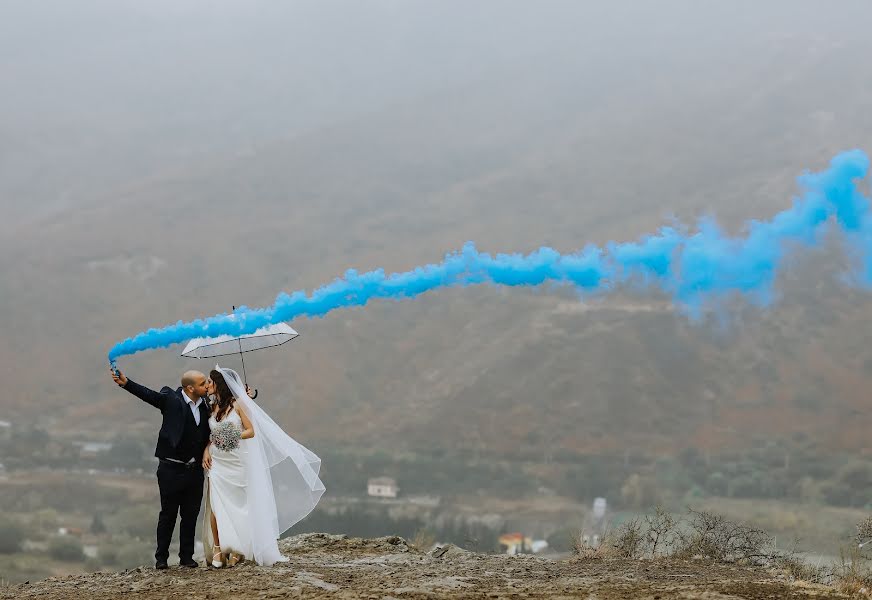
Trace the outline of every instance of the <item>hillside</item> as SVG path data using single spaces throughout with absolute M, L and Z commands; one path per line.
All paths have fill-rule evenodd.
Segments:
M 233 305 L 267 306 L 278 291 L 317 287 L 349 268 L 403 270 L 435 260 L 472 239 L 485 251 L 529 251 L 546 244 L 567 252 L 591 243 L 633 239 L 677 216 L 688 221 L 713 212 L 734 232 L 745 219 L 767 217 L 789 205 L 795 177 L 807 168 L 823 168 L 833 152 L 870 140 L 869 90 L 862 75 L 826 85 L 869 42 L 754 30 L 737 50 L 720 38 L 690 54 L 676 48 L 653 63 L 640 48 L 615 58 L 635 66 L 632 78 L 598 67 L 598 56 L 567 55 L 532 58 L 491 70 L 486 78 L 454 85 L 256 147 L 235 148 L 95 192 L 92 201 L 23 223 L 0 239 L 0 315 L 4 418 L 25 422 L 39 420 L 58 431 L 112 438 L 121 419 L 129 431 L 153 432 L 155 415 L 114 388 L 105 373 L 105 352 L 114 342 L 143 329 L 227 310 Z M 687 446 L 711 449 L 743 448 L 759 439 L 813 438 L 824 449 L 871 451 L 866 391 L 872 383 L 872 358 L 862 328 L 872 312 L 868 296 L 837 283 L 841 265 L 824 254 L 793 264 L 784 276 L 782 300 L 765 312 L 737 305 L 724 322 L 691 323 L 663 299 L 622 294 L 580 302 L 571 290 L 474 289 L 438 291 L 411 302 L 382 302 L 295 323 L 303 337 L 278 351 L 252 354 L 246 365 L 267 409 L 308 444 L 403 448 L 457 448 L 498 453 L 520 447 L 583 453 L 636 446 L 654 453 L 674 453 Z M 178 359 L 174 348 L 122 359 L 126 374 L 153 387 L 173 383 L 184 368 L 212 366 Z

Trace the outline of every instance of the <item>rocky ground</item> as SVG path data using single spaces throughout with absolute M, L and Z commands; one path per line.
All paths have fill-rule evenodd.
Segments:
M 784 576 L 758 569 L 696 561 L 659 560 L 577 559 L 554 560 L 525 555 L 517 556 L 474 554 L 449 545 L 425 554 L 398 537 L 363 539 L 321 534 L 306 534 L 282 540 L 281 548 L 291 561 L 271 567 L 259 567 L 248 562 L 229 569 L 191 569 L 176 567 L 161 572 L 147 566 L 119 573 L 98 573 L 52 579 L 0 589 L 0 600 L 37 598 L 47 600 L 124 598 L 128 600 L 251 598 L 370 598 L 374 599 L 449 598 L 584 598 L 589 600 L 628 599 L 704 599 L 708 600 L 757 599 L 761 600 L 848 598 L 830 588 L 791 582 Z

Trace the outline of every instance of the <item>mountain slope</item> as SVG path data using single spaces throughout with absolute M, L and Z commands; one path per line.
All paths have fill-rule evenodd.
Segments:
M 747 218 L 766 218 L 789 205 L 794 177 L 807 167 L 822 168 L 833 153 L 869 138 L 872 129 L 863 77 L 825 85 L 858 48 L 823 38 L 762 34 L 733 54 L 708 49 L 696 55 L 672 54 L 668 71 L 639 52 L 628 59 L 639 68 L 630 78 L 596 67 L 599 58 L 572 56 L 514 64 L 476 83 L 460 84 L 301 135 L 177 168 L 159 176 L 100 191 L 92 203 L 23 225 L 1 240 L 2 295 L 0 361 L 9 389 L 3 406 L 13 420 L 52 419 L 55 427 L 102 432 L 118 419 L 150 423 L 155 416 L 112 387 L 105 373 L 105 352 L 116 340 L 146 328 L 228 310 L 232 304 L 268 305 L 278 291 L 318 287 L 349 268 L 403 270 L 435 260 L 471 239 L 486 251 L 530 251 L 545 243 L 567 252 L 591 243 L 633 239 L 656 228 L 672 215 L 691 220 L 713 211 L 734 231 Z M 685 446 L 740 447 L 756 436 L 818 435 L 831 448 L 868 448 L 864 391 L 872 379 L 861 327 L 872 309 L 867 297 L 831 282 L 840 268 L 824 258 L 790 265 L 782 303 L 763 313 L 736 306 L 724 327 L 716 322 L 693 325 L 661 299 L 619 295 L 580 303 L 571 290 L 446 289 L 406 302 L 383 301 L 295 324 L 304 336 L 280 350 L 252 355 L 246 366 L 267 407 L 302 439 L 359 444 L 489 449 L 551 446 L 577 453 L 632 444 L 668 453 Z M 154 387 L 171 383 L 183 369 L 199 364 L 178 359 L 172 349 L 121 359 L 128 375 Z

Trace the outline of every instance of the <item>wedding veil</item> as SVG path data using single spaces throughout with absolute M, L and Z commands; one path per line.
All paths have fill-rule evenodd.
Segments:
M 277 550 L 275 541 L 286 531 L 309 514 L 317 504 L 326 488 L 319 478 L 320 458 L 286 434 L 247 394 L 245 387 L 236 371 L 216 366 L 251 422 L 255 433 L 253 438 L 241 441 L 246 472 L 249 512 L 251 519 L 251 535 L 255 556 L 261 564 L 269 564 L 280 557 L 272 556 Z

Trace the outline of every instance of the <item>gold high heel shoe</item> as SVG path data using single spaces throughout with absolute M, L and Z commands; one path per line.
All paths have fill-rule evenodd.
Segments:
M 221 551 L 220 546 L 213 546 L 213 555 L 212 559 L 211 564 L 214 568 L 221 568 L 225 566 L 225 559 L 224 555 Z M 221 559 L 216 561 L 216 558 Z
M 228 567 L 232 567 L 236 565 L 245 560 L 244 555 L 234 552 L 230 552 L 228 556 L 227 565 Z

